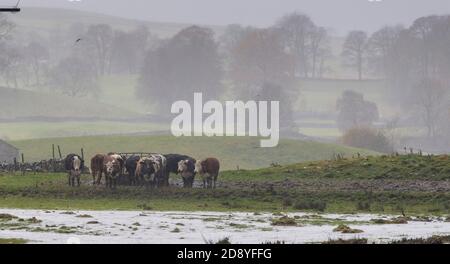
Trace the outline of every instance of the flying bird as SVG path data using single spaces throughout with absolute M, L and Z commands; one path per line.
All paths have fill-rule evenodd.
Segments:
M 83 38 L 78 38 L 75 42 L 75 43 L 79 43 L 82 39 Z

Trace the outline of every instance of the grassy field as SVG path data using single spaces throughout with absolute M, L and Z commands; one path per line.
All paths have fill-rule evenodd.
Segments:
M 13 141 L 31 139 L 49 138 L 78 136 L 95 135 L 121 134 L 140 133 L 167 130 L 168 126 L 163 124 L 151 123 L 142 123 L 106 121 L 94 121 L 90 122 L 86 121 L 82 122 L 20 122 L 0 123 L 0 138 L 4 138 Z
M 314 112 L 327 112 L 334 113 L 336 110 L 336 100 L 341 97 L 342 93 L 346 90 L 350 90 L 364 94 L 365 99 L 375 102 L 378 106 L 382 116 L 389 116 L 399 109 L 390 102 L 388 98 L 386 89 L 383 81 L 368 80 L 364 81 L 348 80 L 342 80 L 334 79 L 332 80 L 301 80 L 298 85 L 301 95 L 299 99 L 298 106 L 299 110 Z
M 446 156 L 425 157 L 415 156 L 405 156 L 395 157 L 382 156 L 378 157 L 359 158 L 331 161 L 308 162 L 279 167 L 248 171 L 225 171 L 220 174 L 218 190 L 205 190 L 200 188 L 184 189 L 173 185 L 168 188 L 146 190 L 140 187 L 126 187 L 120 186 L 115 190 L 109 190 L 102 186 L 90 186 L 90 176 L 84 174 L 82 187 L 76 188 L 67 187 L 65 174 L 28 174 L 24 176 L 5 174 L 0 176 L 0 208 L 60 209 L 65 210 L 171 210 L 194 211 L 267 211 L 271 212 L 290 211 L 318 211 L 346 213 L 367 212 L 419 215 L 445 215 L 450 213 L 450 188 L 448 181 L 450 177 L 450 158 Z M 172 182 L 176 181 L 178 177 L 172 174 Z
M 100 101 L 106 104 L 113 105 L 138 113 L 145 113 L 150 111 L 149 106 L 138 100 L 135 93 L 135 89 L 137 84 L 138 79 L 138 75 L 114 75 L 108 76 L 101 77 L 99 83 L 101 91 Z
M 86 160 L 98 153 L 119 152 L 142 152 L 171 153 L 181 153 L 198 158 L 213 156 L 220 159 L 222 169 L 234 169 L 238 167 L 242 169 L 249 169 L 266 167 L 273 163 L 287 164 L 304 161 L 328 159 L 332 158 L 334 153 L 340 153 L 351 156 L 359 152 L 366 155 L 376 155 L 376 153 L 359 149 L 345 147 L 337 145 L 305 141 L 291 140 L 281 140 L 279 145 L 274 148 L 260 148 L 260 139 L 247 137 L 189 137 L 179 138 L 164 135 L 140 136 L 122 135 L 124 136 L 94 136 L 25 140 L 10 142 L 23 152 L 27 161 L 34 161 L 51 158 L 52 144 L 60 145 L 64 156 L 70 153 L 80 153 L 80 149 L 84 148 Z
M 76 98 L 60 95 L 54 93 L 36 92 L 18 89 L 6 88 L 0 87 L 0 119 L 10 119 L 28 117 L 77 118 L 133 118 L 137 117 L 137 113 L 111 105 L 103 104 L 90 99 Z

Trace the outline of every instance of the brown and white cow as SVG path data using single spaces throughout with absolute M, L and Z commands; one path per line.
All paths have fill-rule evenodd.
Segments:
M 84 168 L 84 163 L 83 159 L 79 156 L 75 154 L 69 154 L 65 159 L 64 164 L 65 162 L 65 168 L 68 173 L 68 180 L 69 186 L 75 186 L 75 182 L 77 182 L 77 186 L 80 186 L 80 177 L 82 172 Z
M 154 162 L 154 160 L 149 157 L 142 157 L 138 162 L 136 167 L 135 176 L 135 182 L 141 185 L 145 185 L 147 187 L 154 187 L 155 185 L 156 169 L 157 168 Z
M 117 154 L 110 153 L 104 157 L 103 164 L 103 171 L 105 174 L 106 183 L 106 187 L 112 188 L 116 188 L 117 180 L 120 176 L 122 174 L 124 161 L 123 160 L 122 156 L 121 156 Z
M 103 161 L 105 157 L 105 156 L 101 154 L 98 154 L 93 157 L 92 157 L 90 166 L 91 172 L 93 179 L 93 185 L 97 184 L 100 185 L 103 172 Z
M 195 165 L 195 172 L 199 174 L 202 178 L 203 182 L 203 187 L 206 188 L 216 188 L 216 183 L 220 168 L 220 164 L 217 158 L 208 158 L 206 159 L 197 161 Z
M 186 159 L 178 161 L 178 172 L 181 176 L 183 181 L 183 187 L 186 188 L 192 188 L 193 186 L 194 181 L 195 177 L 195 166 L 196 162 L 194 159 L 190 158 L 191 159 Z
M 167 173 L 166 172 L 166 166 L 167 162 L 165 157 L 160 154 L 151 154 L 151 155 L 144 157 L 140 159 L 137 165 L 136 171 L 135 173 L 136 181 L 142 183 L 140 184 L 145 184 L 146 187 L 150 186 L 157 187 L 165 186 L 168 181 L 166 178 Z

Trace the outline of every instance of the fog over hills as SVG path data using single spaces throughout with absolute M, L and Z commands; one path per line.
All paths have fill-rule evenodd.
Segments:
M 165 1 L 153 0 L 133 0 L 129 1 L 117 0 L 83 0 L 78 2 L 61 0 L 24 0 L 21 4 L 23 8 L 31 6 L 74 9 L 130 18 L 158 22 L 169 22 L 189 24 L 222 25 L 237 23 L 246 25 L 263 26 L 271 25 L 275 20 L 284 14 L 297 10 L 308 14 L 319 24 L 332 28 L 341 36 L 350 30 L 359 29 L 371 32 L 387 24 L 410 24 L 415 18 L 432 14 L 444 14 L 450 12 L 450 6 L 447 0 L 383 0 L 379 2 L 364 0 L 340 0 L 336 1 L 318 0 L 283 0 L 282 2 L 273 0 L 248 0 L 244 1 L 236 0 L 221 1 L 199 0 L 169 0 Z M 15 0 L 4 0 L 0 3 L 15 4 Z

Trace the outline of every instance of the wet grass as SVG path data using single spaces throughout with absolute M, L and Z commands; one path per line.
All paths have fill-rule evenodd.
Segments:
M 28 240 L 19 238 L 0 238 L 0 244 L 25 244 L 29 241 Z
M 228 186 L 212 190 L 205 190 L 200 188 L 186 189 L 175 187 L 145 190 L 144 188 L 119 186 L 116 190 L 108 190 L 103 186 L 89 186 L 91 179 L 89 175 L 83 175 L 81 188 L 72 188 L 67 186 L 65 174 L 54 174 L 0 175 L 0 207 L 9 208 L 59 210 L 133 210 L 208 211 L 293 212 L 297 211 L 351 213 L 363 212 L 393 214 L 420 215 L 445 215 L 450 213 L 450 193 L 431 190 L 423 191 L 418 190 L 386 191 L 369 191 L 362 187 L 340 189 L 333 186 L 316 189 L 303 187 L 303 184 L 309 184 L 313 181 L 328 181 L 331 170 L 338 181 L 345 184 L 349 180 L 352 184 L 379 179 L 379 172 L 385 170 L 397 172 L 386 178 L 397 183 L 414 180 L 424 181 L 431 180 L 439 187 L 439 182 L 445 183 L 449 176 L 441 173 L 447 171 L 450 163 L 448 156 L 423 157 L 415 156 L 407 156 L 391 157 L 385 156 L 334 161 L 309 162 L 286 166 L 250 171 L 226 171 L 221 174 L 219 180 Z M 288 177 L 288 185 L 283 185 Z M 368 169 L 366 163 L 372 164 Z M 424 164 L 418 166 L 410 164 Z

